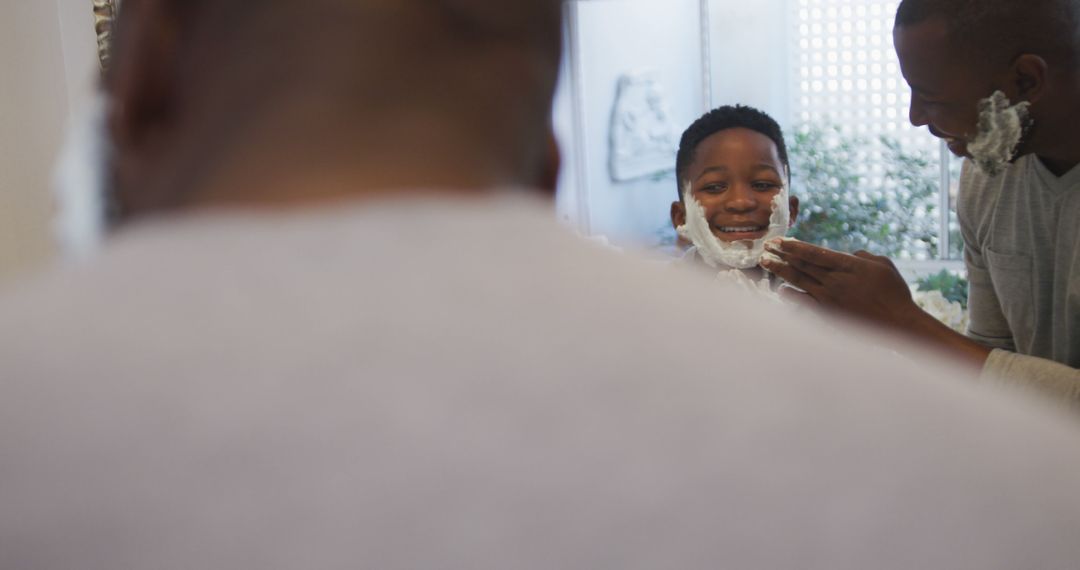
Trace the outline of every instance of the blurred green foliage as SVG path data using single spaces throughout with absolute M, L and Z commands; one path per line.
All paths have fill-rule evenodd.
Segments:
M 932 259 L 937 257 L 938 194 L 937 164 L 929 159 L 925 153 L 906 151 L 897 140 L 884 136 L 878 137 L 876 145 L 860 137 L 847 135 L 835 126 L 805 125 L 794 130 L 789 140 L 792 175 L 792 193 L 802 201 L 802 211 L 792 236 L 805 241 L 848 252 L 863 250 L 895 258 Z
M 936 290 L 941 291 L 944 297 L 948 300 L 954 302 L 958 302 L 965 310 L 967 306 L 968 282 L 964 277 L 951 272 L 947 270 L 943 270 L 938 273 L 922 278 L 917 281 L 917 288 L 922 291 L 931 291 Z

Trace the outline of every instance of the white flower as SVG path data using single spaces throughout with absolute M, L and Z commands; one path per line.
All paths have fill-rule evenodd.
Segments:
M 967 312 L 963 308 L 960 303 L 947 300 L 939 290 L 923 291 L 913 288 L 912 295 L 915 302 L 923 310 L 951 328 L 961 333 L 966 333 L 968 318 Z

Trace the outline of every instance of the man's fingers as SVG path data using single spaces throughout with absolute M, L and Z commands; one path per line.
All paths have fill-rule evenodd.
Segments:
M 882 263 L 890 264 L 892 263 L 890 259 L 886 257 L 877 255 L 864 250 L 860 250 L 852 254 L 856 257 L 867 260 Z
M 805 291 L 816 299 L 820 299 L 825 290 L 821 282 L 812 276 L 799 270 L 788 263 L 777 259 L 773 259 L 766 256 L 761 263 L 762 267 L 781 278 L 785 281 Z
M 786 257 L 780 256 L 783 261 L 798 271 L 811 277 L 823 285 L 829 284 L 829 278 L 833 270 L 808 262 L 793 256 Z
M 808 275 L 823 284 L 828 285 L 830 274 L 837 270 L 826 266 L 818 265 L 786 249 L 778 251 L 774 249 L 768 253 L 773 255 L 782 262 L 787 264 L 802 273 Z M 771 249 L 767 245 L 767 249 Z
M 855 257 L 888 266 L 895 274 L 900 275 L 899 271 L 896 267 L 894 262 L 890 258 L 873 254 L 861 249 L 853 254 Z
M 806 264 L 811 264 L 831 271 L 842 271 L 850 268 L 852 256 L 796 240 L 785 239 L 783 240 L 773 240 L 765 244 L 766 249 L 774 253 L 790 263 L 794 260 L 798 260 Z

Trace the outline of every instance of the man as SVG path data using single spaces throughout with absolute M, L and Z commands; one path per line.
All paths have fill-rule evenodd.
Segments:
M 199 568 L 204 570 L 371 568 L 970 568 L 1067 567 L 1080 558 L 1079 429 L 1064 414 L 972 384 L 948 365 L 925 369 L 866 351 L 735 293 L 718 302 L 714 284 L 585 246 L 557 226 L 540 187 L 550 191 L 554 159 L 545 140 L 559 54 L 559 6 L 555 2 L 484 0 L 127 0 L 110 82 L 114 177 L 125 227 L 91 265 L 43 277 L 0 301 L 0 568 Z
M 1080 222 L 1080 112 L 1074 103 L 1080 98 L 1080 4 L 1074 0 L 904 0 L 898 9 L 893 38 L 903 74 L 912 88 L 910 122 L 948 141 L 951 151 L 967 157 L 961 178 L 958 211 L 965 242 L 965 260 L 969 276 L 969 336 L 954 333 L 915 306 L 906 285 L 888 260 L 861 252 L 850 256 L 799 243 L 781 243 L 783 263 L 773 263 L 771 270 L 807 291 L 821 303 L 900 330 L 983 369 L 986 377 L 1036 386 L 1056 398 L 1080 404 Z

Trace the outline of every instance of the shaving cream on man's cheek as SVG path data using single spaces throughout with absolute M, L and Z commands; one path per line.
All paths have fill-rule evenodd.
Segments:
M 692 242 L 703 261 L 711 267 L 721 269 L 747 269 L 759 265 L 761 258 L 765 252 L 764 245 L 767 240 L 786 236 L 790 222 L 790 212 L 787 186 L 783 186 L 772 200 L 769 226 L 765 236 L 755 240 L 742 240 L 734 242 L 726 242 L 716 237 L 706 216 L 704 209 L 694 195 L 690 183 L 686 182 L 684 186 L 683 200 L 686 212 L 685 224 L 677 228 L 678 235 Z
M 1012 106 L 1004 92 L 997 91 L 979 103 L 978 131 L 976 138 L 967 145 L 967 150 L 977 167 L 989 176 L 997 176 L 1010 163 L 1016 158 L 1016 153 L 1023 137 L 1031 125 L 1029 110 L 1030 103 L 1024 102 Z

